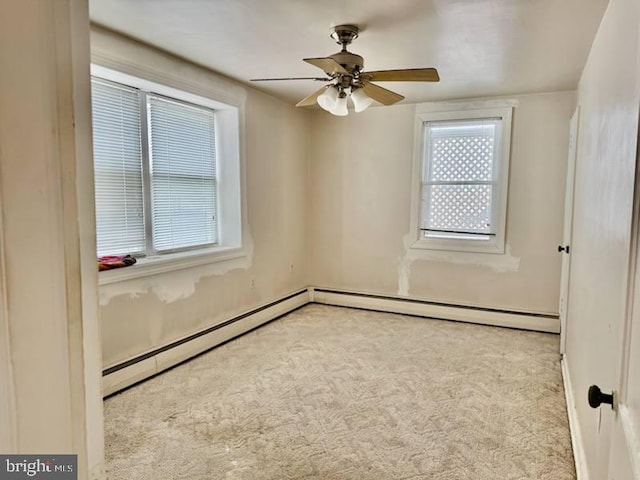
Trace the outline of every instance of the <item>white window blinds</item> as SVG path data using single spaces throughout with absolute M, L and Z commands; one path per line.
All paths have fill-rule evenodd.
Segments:
M 143 201 L 140 94 L 137 89 L 92 79 L 92 102 L 95 186 L 97 241 L 97 255 L 139 253 L 145 251 L 145 226 Z
M 153 248 L 158 252 L 164 252 L 217 242 L 215 135 L 214 112 L 208 109 L 174 101 L 160 96 L 148 95 L 149 131 L 151 166 L 152 228 Z
M 497 174 L 497 136 L 501 119 L 479 119 L 477 120 L 446 122 L 435 122 L 426 124 L 425 147 L 426 160 L 425 177 L 423 181 L 423 230 L 427 236 L 432 235 L 439 236 L 444 234 L 489 235 L 496 234 L 494 208 L 498 181 Z
M 209 109 L 94 77 L 92 83 L 97 245 L 97 256 L 125 254 L 154 255 L 212 245 L 218 243 L 215 112 Z

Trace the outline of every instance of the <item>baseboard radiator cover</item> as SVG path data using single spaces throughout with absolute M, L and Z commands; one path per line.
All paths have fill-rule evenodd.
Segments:
M 546 314 L 517 312 L 504 310 L 447 304 L 408 298 L 401 298 L 381 295 L 321 288 L 317 287 L 310 289 L 311 302 L 323 304 L 410 315 L 494 326 L 513 328 L 551 333 L 560 333 L 560 322 L 558 315 Z
M 307 288 L 301 290 L 205 329 L 128 360 L 103 369 L 102 385 L 103 397 L 106 397 L 144 380 L 215 347 L 244 334 L 262 325 L 289 313 L 309 303 L 309 295 Z
M 448 320 L 553 333 L 559 333 L 560 324 L 558 316 L 534 313 L 526 313 L 446 304 L 413 299 L 313 287 L 308 287 L 198 332 L 125 361 L 108 367 L 103 370 L 103 397 L 109 396 L 144 380 L 215 347 L 295 310 L 309 303 L 314 303 L 418 316 L 427 318 Z
M 563 355 L 561 366 L 569 424 L 571 440 L 576 470 L 577 480 L 589 480 L 589 475 L 586 460 L 583 440 L 575 406 L 575 400 L 566 355 Z

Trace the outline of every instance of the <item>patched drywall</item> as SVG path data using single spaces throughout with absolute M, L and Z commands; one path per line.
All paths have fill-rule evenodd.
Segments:
M 575 91 L 507 97 L 517 100 L 513 121 L 505 255 L 491 254 L 409 250 L 409 241 L 415 107 L 411 105 L 372 108 L 363 113 L 339 119 L 320 111 L 312 113 L 311 122 L 309 232 L 311 285 L 418 298 L 441 302 L 531 312 L 558 313 L 560 260 L 556 248 L 562 238 L 565 175 L 568 150 L 568 124 L 575 105 Z
M 306 220 L 308 135 L 309 130 L 308 113 L 250 88 L 245 87 L 177 58 L 96 27 L 92 30 L 92 51 L 102 58 L 124 58 L 145 68 L 161 72 L 178 72 L 185 83 L 228 82 L 229 88 L 246 90 L 244 125 L 244 156 L 247 223 L 245 245 L 249 254 L 245 257 L 100 286 L 100 294 L 103 353 L 103 366 L 110 366 L 216 324 L 307 286 L 307 255 Z
M 253 240 L 247 226 L 244 233 L 246 249 L 246 253 L 239 257 L 202 265 L 186 268 L 181 268 L 167 273 L 151 275 L 133 279 L 104 284 L 99 287 L 99 302 L 101 306 L 107 305 L 112 299 L 121 295 L 125 295 L 132 299 L 138 298 L 142 294 L 152 293 L 165 303 L 171 303 L 175 301 L 191 297 L 195 292 L 197 283 L 203 278 L 214 276 L 222 276 L 234 270 L 247 270 L 251 267 L 253 260 Z
M 490 268 L 494 273 L 517 272 L 520 265 L 520 258 L 512 255 L 510 244 L 505 244 L 505 253 L 500 255 L 469 252 L 456 252 L 437 250 L 422 250 L 412 249 L 411 246 L 415 240 L 415 236 L 411 234 L 406 234 L 403 241 L 405 248 L 405 255 L 398 259 L 398 287 L 397 296 L 410 297 L 409 288 L 410 290 L 411 266 L 414 261 L 423 261 L 440 262 L 448 264 L 465 265 Z

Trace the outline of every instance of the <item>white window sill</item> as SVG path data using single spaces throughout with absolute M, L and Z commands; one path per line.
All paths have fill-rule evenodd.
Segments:
M 247 255 L 246 249 L 238 246 L 219 246 L 208 248 L 142 258 L 138 259 L 136 264 L 130 266 L 109 270 L 99 272 L 99 285 L 104 285 L 173 271 L 182 269 L 220 262 L 243 257 Z
M 425 250 L 432 250 L 454 252 L 487 253 L 488 254 L 505 254 L 504 242 L 497 239 L 472 239 L 468 238 L 464 239 L 446 238 L 426 238 L 422 237 L 413 243 L 410 248 L 418 251 Z

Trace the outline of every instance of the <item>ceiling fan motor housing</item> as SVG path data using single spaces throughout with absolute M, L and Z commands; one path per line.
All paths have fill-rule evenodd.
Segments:
M 345 51 L 342 51 L 337 53 L 329 56 L 332 58 L 339 64 L 352 74 L 355 74 L 363 70 L 364 64 L 364 60 L 362 56 Z

